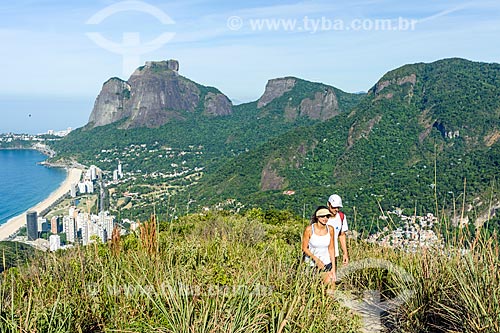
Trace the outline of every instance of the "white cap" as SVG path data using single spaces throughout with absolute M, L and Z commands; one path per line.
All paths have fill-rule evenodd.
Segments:
M 340 196 L 336 194 L 332 194 L 329 198 L 328 201 L 332 207 L 343 207 L 342 202 L 342 200 Z

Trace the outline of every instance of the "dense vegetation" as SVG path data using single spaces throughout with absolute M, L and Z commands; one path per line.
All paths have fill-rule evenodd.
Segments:
M 107 181 L 111 178 L 110 174 L 120 159 L 124 170 L 135 173 L 133 182 L 121 183 L 116 186 L 120 192 L 142 192 L 147 188 L 163 185 L 169 196 L 157 201 L 154 209 L 165 212 L 171 207 L 193 201 L 192 209 L 217 202 L 213 200 L 206 202 L 200 198 L 195 198 L 195 190 L 192 180 L 147 176 L 154 173 L 173 174 L 203 168 L 203 175 L 217 173 L 220 166 L 245 152 L 250 151 L 276 137 L 300 126 L 309 126 L 321 121 L 303 116 L 298 116 L 295 120 L 285 119 L 283 106 L 297 107 L 301 100 L 305 98 L 313 99 L 316 93 L 331 89 L 337 94 L 339 112 L 347 112 L 363 98 L 363 94 L 349 94 L 323 84 L 297 79 L 293 90 L 286 93 L 262 108 L 257 108 L 257 102 L 235 106 L 232 115 L 215 117 L 203 115 L 201 109 L 193 113 L 183 113 L 184 120 L 173 120 L 159 128 L 145 128 L 119 129 L 126 120 L 105 126 L 95 128 L 85 127 L 75 130 L 63 140 L 52 145 L 58 153 L 56 160 L 68 161 L 75 160 L 86 165 L 94 164 L 108 172 Z M 132 218 L 145 218 L 154 206 L 142 205 L 114 212 L 117 215 Z M 229 197 L 222 193 L 220 203 Z M 174 216 L 179 214 L 173 211 Z
M 0 253 L 2 254 L 2 258 L 0 264 L 0 272 L 2 272 L 6 269 L 15 266 L 26 263 L 34 254 L 35 251 L 33 247 L 23 243 L 8 241 L 0 241 Z
M 340 116 L 325 122 L 293 130 L 253 150 L 234 159 L 206 177 L 200 185 L 200 196 L 202 201 L 218 200 L 222 195 L 232 196 L 246 203 L 292 209 L 299 213 L 307 203 L 318 204 L 325 201 L 329 194 L 337 192 L 343 195 L 350 216 L 357 214 L 360 228 L 367 229 L 380 214 L 379 205 L 384 211 L 396 207 L 417 209 L 417 213 L 436 212 L 436 197 L 446 201 L 444 207 L 448 212 L 454 205 L 462 204 L 455 199 L 462 193 L 467 196 L 466 203 L 474 208 L 466 213 L 473 220 L 499 202 L 497 177 L 500 164 L 500 99 L 500 66 L 495 64 L 480 64 L 458 59 L 449 59 L 430 64 L 408 65 L 386 74 L 348 116 Z M 283 179 L 283 186 L 277 191 L 261 191 L 262 170 L 266 166 Z M 296 192 L 292 198 L 281 194 L 283 189 L 290 189 Z M 498 217 L 491 225 L 498 225 Z M 477 207 L 480 201 L 484 207 Z
M 486 239 L 480 235 L 472 242 L 460 243 L 458 238 L 444 249 L 422 249 L 415 253 L 398 252 L 351 239 L 349 243 L 351 263 L 337 272 L 342 278 L 333 297 L 326 292 L 317 275 L 312 274 L 301 262 L 300 241 L 301 233 L 308 221 L 295 218 L 289 212 L 252 209 L 243 216 L 222 212 L 215 214 L 185 216 L 175 221 L 157 223 L 154 219 L 142 225 L 137 232 L 121 238 L 116 233 L 109 244 L 95 244 L 61 252 L 38 255 L 32 261 L 6 271 L 1 275 L 0 294 L 0 332 L 323 332 L 358 332 L 361 324 L 358 315 L 345 307 L 347 299 L 357 303 L 355 296 L 370 293 L 382 294 L 383 300 L 398 297 L 399 303 L 391 307 L 382 322 L 393 332 L 498 332 L 500 328 L 500 281 L 497 237 Z

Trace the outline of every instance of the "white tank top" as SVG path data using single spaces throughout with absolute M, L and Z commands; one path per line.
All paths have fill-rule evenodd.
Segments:
M 315 234 L 314 229 L 314 225 L 312 225 L 312 234 L 309 241 L 308 246 L 313 255 L 317 257 L 326 265 L 331 263 L 330 255 L 328 249 L 331 239 L 329 229 L 327 224 L 327 234 L 321 236 Z M 306 257 L 306 261 L 312 265 L 310 266 L 315 266 L 315 262 L 309 257 Z

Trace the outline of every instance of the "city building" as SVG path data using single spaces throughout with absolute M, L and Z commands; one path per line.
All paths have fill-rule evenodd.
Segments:
M 118 163 L 118 176 L 121 178 L 123 178 L 122 165 L 120 161 Z
M 85 182 L 79 182 L 78 185 L 78 190 L 80 194 L 84 194 L 87 193 L 86 185 Z
M 29 241 L 33 241 L 38 238 L 38 216 L 36 211 L 29 211 L 26 213 L 27 229 L 27 236 Z
M 61 244 L 60 237 L 59 235 L 51 235 L 49 238 L 49 248 L 52 252 L 56 251 L 61 248 Z
M 60 216 L 53 216 L 51 219 L 51 233 L 53 234 L 57 234 L 61 232 L 62 232 L 62 225 L 61 220 L 62 220 Z
M 92 181 L 88 180 L 86 182 L 85 180 L 86 189 L 87 193 L 93 193 L 94 191 L 94 185 Z
M 46 218 L 39 216 L 37 219 L 37 231 L 40 232 L 46 232 L 50 230 L 50 226 Z
M 71 183 L 70 192 L 71 197 L 74 197 L 72 198 L 76 197 L 77 191 L 77 184 L 73 183 L 72 185 Z
M 95 181 L 97 178 L 97 167 L 95 165 L 91 165 L 89 171 L 90 175 L 90 179 L 91 181 Z
M 64 216 L 63 219 L 63 232 L 66 233 L 66 238 L 68 242 L 74 243 L 77 238 L 77 232 L 75 220 L 73 217 L 68 216 Z

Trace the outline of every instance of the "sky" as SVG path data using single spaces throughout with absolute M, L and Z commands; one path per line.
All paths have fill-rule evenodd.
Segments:
M 81 127 L 87 123 L 94 102 L 104 82 L 111 77 L 129 78 L 134 69 L 148 61 L 175 59 L 180 63 L 180 74 L 198 83 L 218 88 L 236 104 L 256 100 L 261 96 L 269 79 L 287 76 L 293 76 L 334 86 L 346 92 L 368 91 L 386 72 L 406 64 L 458 57 L 481 62 L 500 62 L 500 2 L 495 0 L 455 1 L 346 0 L 262 1 L 243 2 L 227 1 L 210 2 L 201 0 L 174 1 L 48 0 L 1 0 L 0 5 L 0 62 L 3 74 L 0 83 L 0 133 L 43 133 L 50 129 L 56 130 Z

